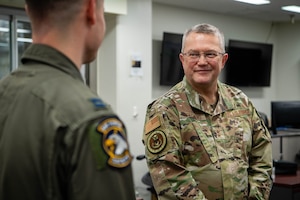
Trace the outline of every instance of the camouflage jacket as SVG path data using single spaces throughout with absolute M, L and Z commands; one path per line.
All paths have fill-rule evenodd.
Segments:
M 191 87 L 184 79 L 164 95 L 149 105 L 147 111 L 143 137 L 147 162 L 150 171 L 154 186 L 160 200 L 181 199 L 191 199 L 228 200 L 255 199 L 264 200 L 268 199 L 272 184 L 271 176 L 272 170 L 272 151 L 270 134 L 253 105 L 245 94 L 238 89 L 219 82 L 218 87 L 219 100 L 214 109 L 204 101 Z

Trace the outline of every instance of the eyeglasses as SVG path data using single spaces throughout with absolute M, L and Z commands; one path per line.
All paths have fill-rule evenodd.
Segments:
M 206 52 L 188 52 L 184 53 L 182 52 L 183 55 L 187 56 L 190 61 L 199 61 L 200 58 L 202 54 L 206 60 L 212 60 L 218 56 L 219 55 L 224 55 L 225 53 L 218 52 L 214 51 L 208 51 Z

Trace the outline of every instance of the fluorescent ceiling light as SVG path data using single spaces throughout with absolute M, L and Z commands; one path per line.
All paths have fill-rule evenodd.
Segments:
M 268 0 L 236 0 L 234 1 L 239 1 L 240 2 L 252 4 L 257 5 L 268 4 L 271 2 Z
M 299 6 L 291 5 L 289 6 L 284 6 L 280 9 L 287 11 L 293 12 L 300 13 L 300 7 Z

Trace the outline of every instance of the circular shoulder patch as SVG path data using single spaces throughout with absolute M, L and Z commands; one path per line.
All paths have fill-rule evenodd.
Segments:
M 161 131 L 154 131 L 148 136 L 147 143 L 147 147 L 150 153 L 156 154 L 162 151 L 165 147 L 167 143 L 167 139 L 165 133 Z

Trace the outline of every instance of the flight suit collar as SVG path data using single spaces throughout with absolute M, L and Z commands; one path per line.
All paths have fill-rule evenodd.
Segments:
M 22 64 L 24 65 L 28 62 L 32 62 L 43 63 L 47 65 L 49 65 L 66 73 L 71 75 L 73 77 L 82 81 L 83 81 L 82 75 L 81 74 L 79 70 L 73 62 L 66 56 L 61 52 L 47 45 L 41 44 L 31 44 L 26 50 L 23 55 L 21 59 Z

